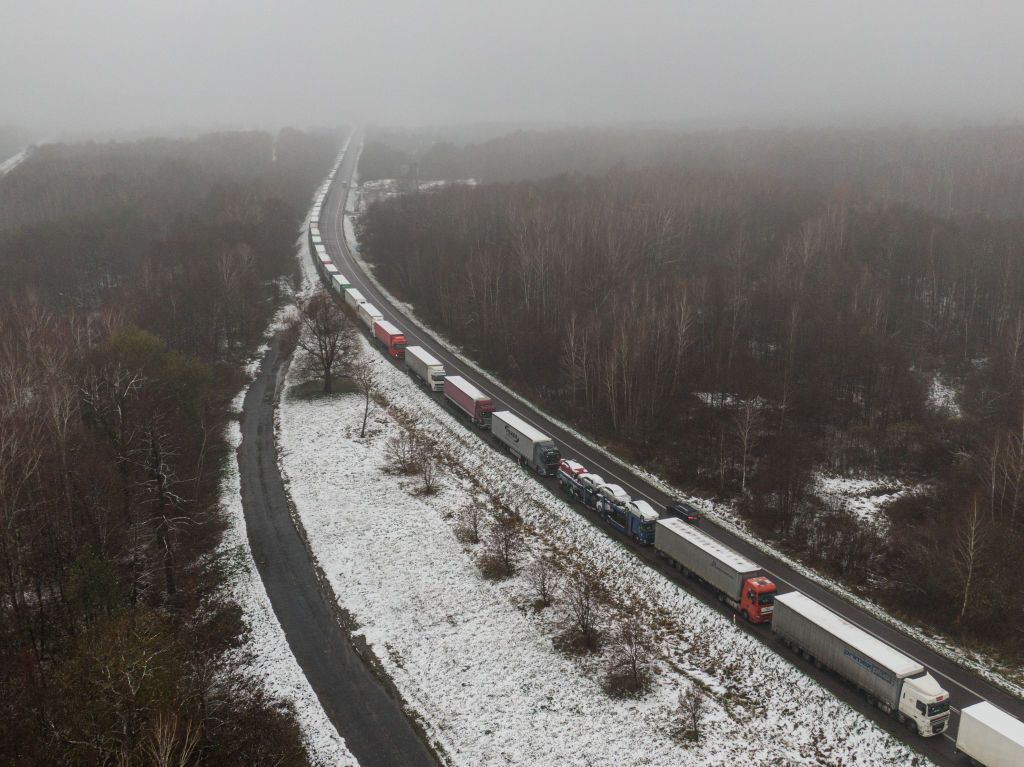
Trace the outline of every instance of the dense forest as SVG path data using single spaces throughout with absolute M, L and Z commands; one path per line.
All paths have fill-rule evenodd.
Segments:
M 484 183 L 400 196 L 370 204 L 359 225 L 363 250 L 384 283 L 487 366 L 554 412 L 689 491 L 732 501 L 756 531 L 899 612 L 961 639 L 996 647 L 1018 662 L 1024 659 L 1024 590 L 1017 575 L 1024 534 L 1024 130 L 995 129 L 954 132 L 747 132 L 704 134 L 522 133 L 478 144 L 437 144 L 414 151 L 379 140 L 368 145 L 359 169 L 363 178 L 385 177 L 413 166 L 420 179 L 474 177 Z M 879 524 L 867 524 L 813 492 L 821 474 L 899 479 L 915 489 L 887 507 Z M 936 402 L 935 388 L 955 391 L 955 402 Z
M 243 383 L 240 362 L 254 349 L 279 298 L 282 280 L 295 270 L 295 241 L 308 198 L 338 151 L 340 137 L 286 130 L 275 136 L 261 133 L 217 134 L 192 140 L 44 146 L 0 182 L 0 702 L 0 762 L 11 764 L 241 764 L 306 765 L 303 739 L 291 711 L 239 670 L 239 646 L 246 630 L 239 609 L 225 596 L 233 559 L 217 549 L 224 523 L 219 506 L 219 484 L 229 452 L 223 435 L 231 399 Z

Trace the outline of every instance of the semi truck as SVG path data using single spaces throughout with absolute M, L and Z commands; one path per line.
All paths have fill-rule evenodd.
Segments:
M 351 309 L 356 310 L 360 304 L 364 303 L 366 300 L 362 293 L 357 289 L 353 288 L 349 288 L 344 291 L 345 302 Z
M 550 476 L 556 474 L 561 458 L 560 453 L 552 439 L 521 418 L 508 411 L 497 411 L 492 414 L 492 433 L 497 440 L 511 451 L 518 459 L 521 464 L 528 466 L 542 476 Z
M 654 543 L 655 527 L 659 515 L 646 500 L 631 500 L 621 508 L 617 508 L 606 516 L 607 521 L 614 527 L 643 545 L 650 545 Z
M 405 353 L 405 362 L 407 369 L 411 375 L 419 379 L 425 386 L 434 391 L 442 391 L 444 387 L 445 370 L 443 364 L 421 346 L 406 346 Z
M 383 320 L 383 314 L 371 303 L 364 301 L 356 306 L 356 311 L 359 318 L 367 327 L 372 332 L 373 330 L 373 324 L 378 321 Z
M 759 565 L 734 551 L 695 527 L 677 518 L 667 518 L 656 521 L 654 545 L 657 552 L 686 574 L 694 576 L 712 588 L 720 600 L 739 612 L 743 618 L 753 623 L 764 623 L 772 620 L 773 606 L 777 589 L 775 584 L 767 578 Z
M 973 764 L 985 767 L 1021 767 L 1024 763 L 1024 723 L 987 702 L 982 702 L 964 707 L 961 711 L 955 749 L 969 758 Z
M 800 652 L 818 666 L 827 668 L 859 688 L 874 705 L 925 737 L 937 735 L 945 731 L 949 723 L 949 695 L 919 662 L 907 656 L 800 592 L 791 592 L 776 597 L 772 631 L 782 639 L 783 643 Z
M 381 319 L 377 319 L 372 324 L 372 329 L 375 339 L 387 352 L 393 358 L 401 359 L 405 357 L 406 339 L 403 332 L 391 322 Z M 370 305 L 364 304 L 360 308 Z
M 491 420 L 495 407 L 490 397 L 485 394 L 461 376 L 445 376 L 443 389 L 445 401 L 455 407 L 463 414 L 468 416 L 473 423 L 482 429 L 489 429 L 491 425 Z

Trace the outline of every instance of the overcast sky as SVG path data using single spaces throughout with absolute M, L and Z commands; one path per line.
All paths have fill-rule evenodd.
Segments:
M 1024 118 L 1024 2 L 859 0 L 846 2 L 730 2 L 559 0 L 502 2 L 479 0 L 370 1 L 150 0 L 0 0 L 0 124 L 17 124 L 41 131 L 229 126 L 268 127 L 364 121 L 393 124 L 485 122 L 595 122 L 672 121 L 747 124 L 925 121 L 999 122 Z

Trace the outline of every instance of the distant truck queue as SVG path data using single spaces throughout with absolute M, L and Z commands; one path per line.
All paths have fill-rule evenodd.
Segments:
M 665 518 L 646 500 L 633 498 L 618 484 L 610 483 L 575 460 L 563 458 L 553 439 L 509 410 L 497 411 L 492 398 L 461 375 L 448 375 L 442 362 L 420 345 L 407 346 L 404 332 L 388 320 L 341 274 L 329 258 L 318 229 L 320 211 L 334 172 L 316 196 L 309 227 L 311 253 L 324 281 L 367 328 L 371 336 L 392 358 L 403 359 L 407 372 L 429 390 L 443 393 L 443 402 L 482 430 L 491 429 L 494 442 L 542 477 L 554 476 L 568 495 L 599 515 L 606 523 L 643 546 L 653 546 L 657 554 L 682 573 L 703 583 L 718 599 L 752 624 L 771 623 L 774 636 L 817 666 L 832 671 L 858 688 L 872 703 L 924 737 L 936 736 L 949 728 L 950 696 L 921 664 L 800 592 L 781 593 L 762 567 L 699 529 L 701 511 L 687 501 L 674 501 L 665 507 Z M 984 702 L 962 710 L 955 748 L 983 767 L 1024 767 L 1024 723 Z

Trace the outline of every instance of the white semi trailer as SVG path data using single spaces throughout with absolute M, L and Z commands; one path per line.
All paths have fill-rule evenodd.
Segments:
M 493 435 L 517 457 L 521 463 L 527 465 L 542 476 L 552 476 L 557 472 L 561 457 L 560 452 L 551 438 L 509 411 L 497 411 L 492 414 L 491 425 Z
M 405 364 L 410 373 L 419 379 L 427 387 L 434 391 L 442 391 L 444 387 L 445 370 L 443 364 L 421 346 L 408 346 L 405 350 Z
M 351 309 L 356 310 L 358 306 L 366 301 L 365 297 L 363 295 L 358 289 L 353 288 L 349 288 L 344 291 L 345 302 Z
M 907 656 L 800 592 L 791 592 L 776 597 L 772 628 L 782 641 L 822 667 L 826 667 L 861 689 L 876 706 L 925 737 L 937 735 L 945 731 L 949 723 L 949 695 L 919 662 Z
M 374 322 L 383 321 L 383 315 L 374 305 L 364 301 L 356 306 L 357 315 L 362 322 L 372 331 Z
M 973 764 L 989 767 L 1021 767 L 1024 763 L 1024 724 L 986 701 L 962 708 L 956 742 L 956 750 L 970 758 Z

